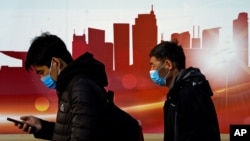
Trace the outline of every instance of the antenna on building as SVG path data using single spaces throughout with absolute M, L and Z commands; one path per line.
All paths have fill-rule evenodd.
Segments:
M 198 26 L 198 38 L 200 38 L 199 34 L 200 32 L 200 26 Z
M 165 41 L 163 39 L 164 37 L 162 36 L 164 36 L 162 32 L 161 35 L 161 42 Z
M 153 8 L 153 3 L 151 6 L 151 12 L 149 13 L 153 14 L 154 13 Z
M 194 29 L 195 27 L 193 25 L 193 39 L 194 37 Z
M 195 38 L 195 26 L 193 26 L 193 38 Z M 198 26 L 198 35 L 197 33 L 198 37 L 196 38 L 200 38 L 200 34 L 199 36 L 200 30 L 200 26 Z

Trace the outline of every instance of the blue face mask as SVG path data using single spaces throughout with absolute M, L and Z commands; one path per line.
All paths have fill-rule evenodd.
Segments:
M 160 86 L 166 86 L 166 77 L 160 77 L 158 70 L 150 70 L 150 76 L 152 81 L 156 84 Z
M 47 75 L 41 78 L 41 80 L 48 88 L 55 89 L 56 87 L 56 81 L 54 81 L 50 75 L 50 74 Z
M 50 74 L 52 65 L 52 61 L 51 64 L 49 71 L 49 72 L 50 73 L 45 76 L 41 78 L 41 80 L 47 87 L 52 89 L 56 89 L 56 81 L 54 80 L 53 79 Z M 60 72 L 60 71 L 59 69 L 58 76 Z
M 167 80 L 166 79 L 170 71 L 169 69 L 168 73 L 164 76 L 166 77 L 161 77 L 159 73 L 159 70 L 163 67 L 163 63 L 158 69 L 154 70 L 150 70 L 150 76 L 152 81 L 156 84 L 160 86 L 166 86 Z

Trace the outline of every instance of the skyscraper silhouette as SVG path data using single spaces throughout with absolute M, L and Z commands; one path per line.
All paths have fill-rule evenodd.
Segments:
M 249 49 L 248 48 L 249 45 L 248 44 L 249 39 L 248 38 L 248 29 L 249 31 L 248 24 L 248 14 L 245 12 L 241 12 L 243 13 L 239 13 L 238 18 L 234 20 L 233 21 L 233 39 L 234 45 L 238 50 L 238 55 L 243 61 L 246 64 L 250 67 L 250 54 L 248 52 Z M 244 50 L 243 52 L 240 50 Z
M 238 18 L 234 20 L 233 21 L 233 40 L 235 44 L 238 47 L 236 48 L 247 49 L 248 47 L 248 14 L 244 12 L 240 13 L 239 12 Z
M 192 43 L 191 47 L 194 48 L 200 48 L 200 44 L 201 40 L 200 42 L 200 38 L 199 31 L 200 33 L 200 29 L 198 26 L 198 33 L 197 31 L 198 35 L 199 36 L 195 37 L 195 27 L 193 27 L 193 34 L 192 41 L 191 45 Z
M 178 42 L 178 44 L 182 45 L 183 48 L 190 48 L 190 34 L 187 30 L 186 32 L 179 33 L 175 33 L 171 34 L 171 40 L 177 40 Z
M 115 65 L 115 70 L 117 71 L 128 70 L 129 64 L 129 48 L 130 42 L 129 37 L 130 39 L 129 32 L 129 24 L 123 23 L 125 24 L 120 23 L 116 23 L 113 25 L 114 37 L 114 43 Z
M 202 32 L 202 48 L 217 48 L 219 44 L 219 34 L 220 36 L 219 31 L 220 27 L 216 27 L 218 28 L 204 29 Z
M 105 30 L 98 29 L 92 28 L 88 28 L 88 52 L 89 50 L 92 54 L 93 53 L 95 58 L 101 61 L 105 64 L 106 70 L 110 71 L 111 70 L 113 69 L 113 44 L 111 43 L 106 43 L 105 40 Z
M 139 14 L 137 18 L 135 19 L 135 23 L 132 27 L 132 35 L 133 55 L 133 65 L 140 70 L 143 68 L 144 69 L 149 67 L 147 61 L 148 63 L 149 57 L 149 53 L 153 46 L 154 47 L 157 43 L 157 29 L 158 29 L 156 21 L 156 17 L 153 10 L 153 5 L 152 8 L 149 14 Z
M 86 41 L 86 36 L 85 34 L 81 35 L 76 35 L 74 32 L 73 36 L 72 47 L 72 55 L 74 59 L 75 59 L 81 55 L 82 53 L 87 51 L 88 49 Z

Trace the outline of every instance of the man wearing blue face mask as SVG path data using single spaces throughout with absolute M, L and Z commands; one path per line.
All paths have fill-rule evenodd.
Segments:
M 151 78 L 154 83 L 160 86 L 166 86 L 169 90 L 167 94 L 167 99 L 164 105 L 164 141 L 220 141 L 220 133 L 218 121 L 216 111 L 211 97 L 213 93 L 208 82 L 205 77 L 198 68 L 194 68 L 192 67 L 186 68 L 185 59 L 185 55 L 182 47 L 175 42 L 164 41 L 154 47 L 149 54 L 150 60 L 151 69 L 149 73 Z
M 24 126 L 18 126 L 23 130 L 30 133 L 33 133 L 36 138 L 38 138 L 55 141 L 92 141 L 109 140 L 109 134 L 107 130 L 107 112 L 108 104 L 107 106 L 105 87 L 108 83 L 104 64 L 95 59 L 91 53 L 86 52 L 76 59 L 74 60 L 61 39 L 55 35 L 52 35 L 48 33 L 42 33 L 42 35 L 35 37 L 31 44 L 26 57 L 25 68 L 29 71 L 34 70 L 41 78 L 41 80 L 48 88 L 55 89 L 58 97 L 58 110 L 56 120 L 55 122 L 46 121 L 37 117 L 31 116 L 23 116 L 19 118 L 25 123 Z

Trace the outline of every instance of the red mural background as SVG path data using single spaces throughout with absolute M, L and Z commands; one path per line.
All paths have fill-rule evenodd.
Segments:
M 85 51 L 92 52 L 96 58 L 100 60 L 105 64 L 109 82 L 107 89 L 111 89 L 115 91 L 115 100 L 116 104 L 139 120 L 142 124 L 144 133 L 163 133 L 163 105 L 168 89 L 163 87 L 156 86 L 149 78 L 149 51 L 157 44 L 159 39 L 164 40 L 163 37 L 156 36 L 162 31 L 158 31 L 157 19 L 153 7 L 148 13 L 138 14 L 133 25 L 129 23 L 113 23 L 113 42 L 105 42 L 105 29 L 100 29 L 89 27 L 88 34 L 76 35 L 76 33 L 72 33 L 72 54 L 75 59 Z M 220 38 L 220 27 L 216 27 L 207 29 L 201 29 L 195 26 L 193 31 L 187 31 L 172 33 L 170 39 L 177 39 L 183 47 L 187 58 L 187 66 L 199 67 L 206 76 L 212 87 L 214 94 L 213 99 L 218 115 L 221 133 L 229 133 L 229 124 L 250 124 L 250 76 L 250 69 L 248 65 L 248 13 L 242 12 L 232 20 L 233 38 L 233 45 L 223 45 L 219 44 Z M 57 99 L 55 91 L 47 89 L 41 82 L 39 77 L 33 72 L 29 73 L 25 71 L 24 67 L 14 67 L 2 66 L 0 72 L 0 100 L 1 124 L 0 133 L 23 133 L 6 120 L 7 115 L 16 118 L 22 115 L 35 115 L 48 120 L 54 120 L 57 109 Z M 24 61 L 26 52 L 8 51 L 0 51 L 10 57 L 22 60 Z M 130 64 L 129 59 L 130 46 L 133 46 L 133 64 Z M 193 34 L 197 31 L 203 33 L 195 38 Z

